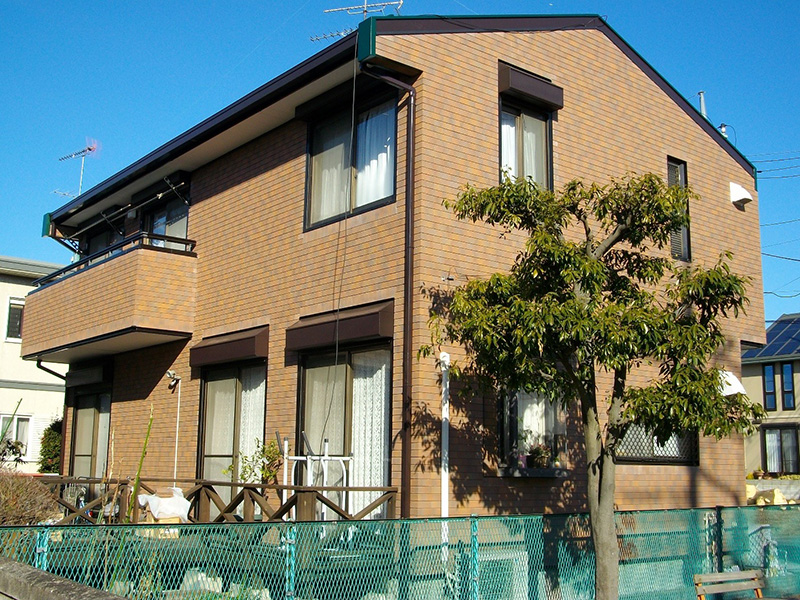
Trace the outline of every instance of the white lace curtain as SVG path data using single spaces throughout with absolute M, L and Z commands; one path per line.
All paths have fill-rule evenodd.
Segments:
M 361 207 L 392 195 L 394 191 L 395 131 L 395 105 L 392 100 L 360 114 L 357 129 L 356 183 L 355 207 Z
M 389 450 L 389 412 L 391 384 L 389 375 L 390 371 L 390 353 L 387 349 L 354 354 L 352 359 L 353 375 L 353 409 L 351 482 L 353 486 L 380 487 L 387 485 L 388 480 Z M 353 492 L 350 501 L 350 512 L 355 514 L 380 496 L 381 492 Z

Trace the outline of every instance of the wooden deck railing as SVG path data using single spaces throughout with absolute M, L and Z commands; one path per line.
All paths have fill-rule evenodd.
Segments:
M 273 521 L 292 519 L 299 521 L 316 521 L 322 512 L 335 520 L 362 520 L 378 509 L 383 509 L 382 518 L 395 519 L 397 489 L 392 487 L 325 487 L 291 486 L 194 479 L 173 480 L 160 478 L 140 479 L 137 494 L 156 494 L 174 483 L 182 489 L 184 497 L 190 502 L 189 521 L 199 523 Z M 37 479 L 49 489 L 54 499 L 64 511 L 64 517 L 56 524 L 85 523 L 140 523 L 144 516 L 143 510 L 133 498 L 135 482 L 131 479 L 100 479 L 54 476 L 38 476 Z M 370 492 L 379 496 L 354 514 L 330 499 L 330 494 L 346 497 L 355 492 Z

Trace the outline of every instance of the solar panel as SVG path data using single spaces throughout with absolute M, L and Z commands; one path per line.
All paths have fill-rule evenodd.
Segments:
M 742 354 L 742 359 L 751 359 L 793 355 L 800 354 L 800 315 L 796 314 L 790 315 L 782 315 L 773 325 L 769 327 L 766 333 L 767 341 L 766 345 L 760 349 L 749 349 Z

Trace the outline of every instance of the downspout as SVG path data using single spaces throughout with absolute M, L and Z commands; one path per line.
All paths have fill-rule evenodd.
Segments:
M 450 358 L 449 354 L 445 352 L 440 352 L 440 363 L 442 375 L 442 400 L 441 463 L 441 560 L 443 564 L 447 564 L 449 556 L 449 527 L 448 523 L 449 513 L 449 444 L 450 422 L 450 391 L 449 380 Z
M 41 359 L 37 359 L 36 363 L 36 367 L 45 372 L 62 380 L 62 381 L 66 381 L 66 376 L 63 375 L 42 365 Z
M 412 380 L 411 366 L 414 359 L 414 353 L 412 344 L 413 324 L 413 269 L 414 247 L 414 135 L 416 92 L 414 87 L 386 74 L 373 71 L 370 64 L 362 62 L 360 66 L 363 73 L 380 80 L 408 94 L 408 105 L 406 141 L 406 178 L 404 278 L 403 356 L 402 426 L 401 479 L 401 519 L 410 517 L 411 462 Z

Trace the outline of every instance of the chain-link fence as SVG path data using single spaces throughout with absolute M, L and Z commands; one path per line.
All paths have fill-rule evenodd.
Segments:
M 0 528 L 0 554 L 83 584 L 135 599 L 192 598 L 383 600 L 469 600 L 592 599 L 594 584 L 594 560 L 588 518 L 584 515 L 538 515 L 524 516 L 342 522 L 169 525 L 120 525 Z M 763 568 L 768 579 L 767 595 L 787 596 L 800 593 L 800 507 L 788 506 L 630 512 L 617 514 L 620 555 L 620 594 L 622 598 L 694 599 L 693 574 L 720 570 Z

